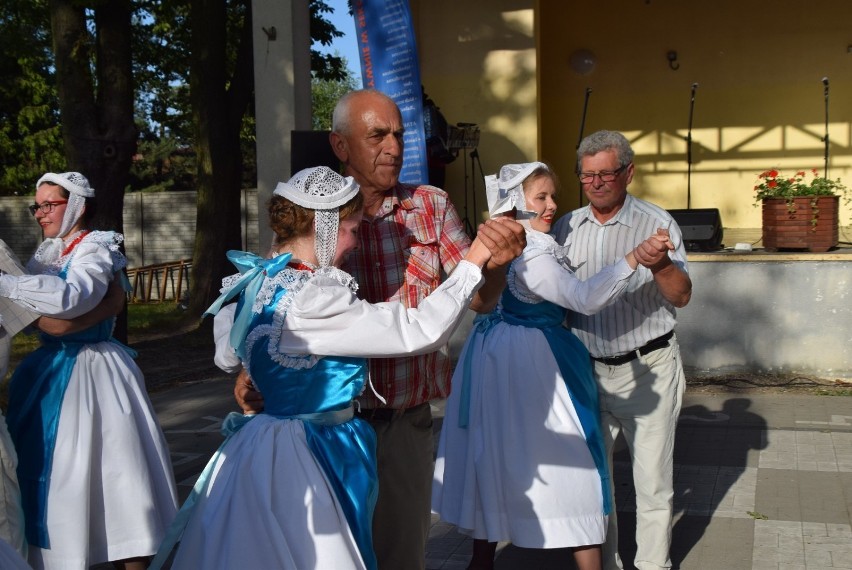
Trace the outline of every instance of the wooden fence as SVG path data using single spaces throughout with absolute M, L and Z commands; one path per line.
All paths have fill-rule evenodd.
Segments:
M 185 299 L 189 292 L 190 283 L 189 279 L 192 259 L 143 266 L 126 270 L 132 287 L 129 297 L 130 302 L 136 303 L 172 301 L 176 303 Z

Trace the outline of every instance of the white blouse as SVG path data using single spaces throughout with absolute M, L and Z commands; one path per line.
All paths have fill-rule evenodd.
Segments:
M 552 236 L 532 230 L 527 230 L 527 245 L 522 254 L 512 264 L 506 279 L 513 294 L 521 300 L 530 303 L 536 303 L 546 300 L 565 308 L 585 314 L 593 314 L 614 300 L 617 295 L 624 291 L 630 278 L 635 272 L 623 258 L 614 264 L 606 267 L 585 281 L 581 281 L 571 268 L 565 254 L 565 248 L 558 245 Z
M 104 297 L 115 272 L 123 267 L 123 257 L 117 250 L 122 236 L 113 232 L 91 232 L 66 256 L 60 257 L 44 274 L 15 276 L 11 275 L 0 275 L 0 295 L 14 300 L 21 305 L 42 315 L 70 319 L 84 314 L 95 308 Z M 70 257 L 71 261 L 65 279 L 57 276 Z
M 288 302 L 289 306 L 283 321 L 278 348 L 280 354 L 306 354 L 326 356 L 379 357 L 420 354 L 430 352 L 447 343 L 483 281 L 480 267 L 463 260 L 445 281 L 415 308 L 408 309 L 398 302 L 371 303 L 357 298 L 353 291 L 338 279 L 322 274 L 314 275 L 292 293 L 292 300 L 288 300 L 289 292 L 279 303 Z M 222 308 L 214 319 L 215 364 L 229 374 L 238 371 L 242 365 L 230 344 L 229 334 L 234 318 L 236 302 Z

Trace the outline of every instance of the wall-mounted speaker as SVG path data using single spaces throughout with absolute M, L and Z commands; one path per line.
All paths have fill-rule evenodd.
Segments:
M 723 229 L 719 210 L 712 208 L 700 208 L 698 209 L 680 209 L 668 210 L 681 230 L 685 248 L 689 251 L 716 251 L 722 249 Z

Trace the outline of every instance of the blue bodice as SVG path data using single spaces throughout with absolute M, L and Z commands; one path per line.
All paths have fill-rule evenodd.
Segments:
M 366 359 L 360 358 L 302 355 L 286 355 L 278 353 L 277 341 L 283 315 L 276 318 L 276 310 L 285 295 L 292 294 L 282 287 L 275 292 L 271 303 L 263 305 L 259 314 L 253 314 L 247 344 L 247 361 L 249 374 L 264 398 L 265 412 L 277 416 L 290 416 L 335 410 L 349 406 L 354 398 L 363 390 L 367 371 Z
M 278 347 L 287 312 L 297 293 L 312 274 L 308 271 L 287 268 L 289 255 L 263 260 L 245 252 L 229 252 L 229 257 L 241 271 L 242 275 L 211 308 L 216 311 L 239 290 L 239 298 L 230 339 L 235 352 L 242 360 L 254 383 L 264 398 L 264 414 L 287 420 L 302 420 L 307 443 L 337 497 L 367 568 L 374 570 L 377 562 L 372 547 L 372 517 L 378 493 L 375 451 L 375 433 L 368 423 L 355 417 L 341 423 L 317 420 L 339 417 L 340 411 L 350 411 L 355 398 L 363 390 L 367 377 L 367 360 L 360 358 L 279 353 Z

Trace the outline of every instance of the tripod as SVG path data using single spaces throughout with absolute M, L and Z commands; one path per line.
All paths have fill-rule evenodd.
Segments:
M 476 229 L 477 225 L 472 222 L 468 210 L 468 196 L 471 195 L 474 219 L 478 219 L 479 211 L 477 205 L 477 197 L 476 170 L 478 165 L 480 179 L 484 179 L 485 175 L 482 167 L 478 151 L 475 147 L 469 154 L 470 160 L 470 176 L 469 178 L 467 162 L 468 153 L 464 149 L 464 177 L 465 181 L 464 188 L 465 193 L 464 202 L 464 228 L 469 237 L 474 238 L 477 232 Z
M 468 207 L 468 197 L 472 197 L 474 216 L 477 212 L 476 195 L 476 184 L 475 180 L 476 164 L 479 164 L 480 175 L 484 178 L 482 168 L 477 149 L 480 132 L 476 124 L 472 123 L 458 123 L 457 126 L 450 126 L 449 133 L 448 147 L 457 153 L 460 148 L 463 154 L 464 176 L 464 211 L 463 222 L 465 231 L 472 239 L 476 234 L 476 226 L 472 223 Z M 470 157 L 470 174 L 468 170 L 468 153 Z

